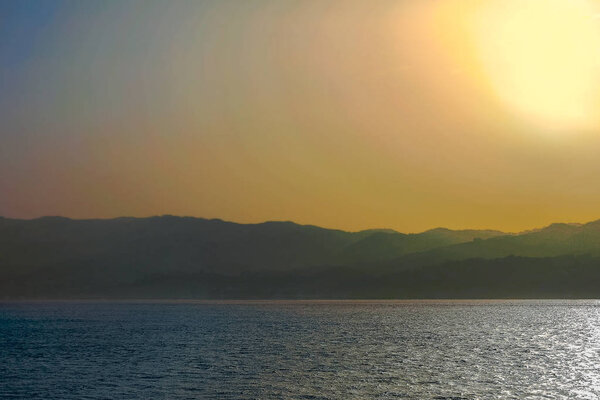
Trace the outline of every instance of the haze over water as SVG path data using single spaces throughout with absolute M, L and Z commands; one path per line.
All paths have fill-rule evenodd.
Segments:
M 146 303 L 59 302 L 55 303 L 3 303 L 0 307 L 0 397 L 38 399 L 93 399 L 116 398 L 141 399 L 186 399 L 209 398 L 234 399 L 345 399 L 349 398 L 408 399 L 597 399 L 600 393 L 600 303 L 596 301 L 508 301 L 362 302 L 340 301 L 336 302 Z

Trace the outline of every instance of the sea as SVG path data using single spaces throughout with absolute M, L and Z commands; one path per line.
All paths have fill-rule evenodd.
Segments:
M 591 300 L 511 300 L 433 301 L 121 301 L 0 302 L 0 399 L 446 399 L 600 399 L 600 302 Z

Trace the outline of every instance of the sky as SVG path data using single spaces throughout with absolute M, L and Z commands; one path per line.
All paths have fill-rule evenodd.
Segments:
M 385 227 L 412 233 L 440 226 L 451 228 L 484 228 L 519 231 L 558 222 L 584 222 L 600 218 L 600 2 L 583 0 L 438 0 L 366 1 L 344 0 L 94 1 L 0 0 L 0 216 L 19 218 L 59 215 L 75 218 L 103 218 L 170 214 L 222 219 L 246 223 L 280 219 L 347 230 Z

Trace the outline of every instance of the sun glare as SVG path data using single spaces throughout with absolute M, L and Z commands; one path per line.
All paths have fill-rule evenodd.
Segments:
M 517 113 L 548 129 L 557 130 L 591 129 L 598 126 L 600 111 L 600 17 L 594 3 L 583 0 L 491 0 L 477 3 L 470 18 L 471 38 L 484 75 L 496 96 Z

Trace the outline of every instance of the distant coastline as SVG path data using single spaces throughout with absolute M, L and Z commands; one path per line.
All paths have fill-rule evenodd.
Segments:
M 558 224 L 517 234 L 508 234 L 492 230 L 454 230 L 439 228 L 415 234 L 405 234 L 390 230 L 372 230 L 349 232 L 287 222 L 268 222 L 257 224 L 239 224 L 215 219 L 163 216 L 162 217 L 77 220 L 60 217 L 47 217 L 30 220 L 0 218 L 0 299 L 160 299 L 249 300 L 274 299 L 287 300 L 320 299 L 526 299 L 600 298 L 600 220 L 584 224 Z

